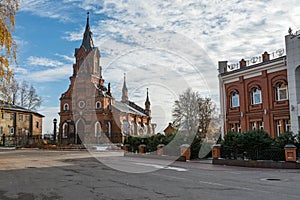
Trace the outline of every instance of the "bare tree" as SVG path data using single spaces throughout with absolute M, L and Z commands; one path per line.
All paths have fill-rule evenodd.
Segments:
M 173 112 L 173 116 L 174 120 L 173 125 L 178 129 L 182 128 L 186 130 L 190 133 L 195 133 L 204 138 L 206 133 L 213 115 L 215 111 L 215 106 L 211 99 L 206 97 L 201 97 L 198 93 L 193 91 L 189 87 L 184 93 L 180 95 L 178 100 L 175 101 Z
M 40 107 L 40 106 L 42 102 L 42 98 L 37 95 L 36 90 L 31 84 L 29 88 L 29 84 L 25 81 L 23 81 L 21 85 L 19 90 L 20 96 L 20 98 L 19 105 L 30 110 L 35 110 Z
M 28 93 L 28 97 L 27 108 L 31 110 L 35 110 L 40 107 L 41 103 L 42 103 L 42 99 L 37 95 L 35 88 L 31 85 L 29 90 Z
M 0 83 L 1 88 L 0 93 L 0 100 L 13 105 L 18 105 L 22 107 L 26 108 L 30 110 L 35 110 L 40 107 L 40 106 L 42 102 L 42 98 L 38 96 L 38 95 L 35 88 L 31 85 L 29 87 L 29 84 L 25 81 L 24 81 L 20 84 L 13 78 L 9 78 L 11 79 L 3 79 Z

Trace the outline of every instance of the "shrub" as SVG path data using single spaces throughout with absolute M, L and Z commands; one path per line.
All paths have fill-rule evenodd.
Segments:
M 298 146 L 297 138 L 296 134 L 295 136 L 292 132 L 288 132 L 281 134 L 275 139 L 274 146 L 280 148 L 282 148 L 283 149 L 285 145 L 290 144 L 295 144 L 293 145 Z M 298 136 L 299 138 L 299 135 Z

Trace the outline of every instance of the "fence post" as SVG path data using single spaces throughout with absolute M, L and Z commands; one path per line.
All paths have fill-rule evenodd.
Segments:
M 129 149 L 130 145 L 129 144 L 125 144 L 123 147 L 123 149 L 125 152 L 129 152 Z
M 142 144 L 138 146 L 139 152 L 141 154 L 145 153 L 145 151 L 146 145 L 144 144 Z
M 159 144 L 157 147 L 157 155 L 161 155 L 159 156 L 163 155 L 163 153 L 164 149 L 163 149 L 165 145 L 163 144 Z
M 212 155 L 213 159 L 217 159 L 221 158 L 221 145 L 219 144 L 214 144 L 212 147 Z
M 186 158 L 186 160 L 190 160 L 191 153 L 190 146 L 189 144 L 183 144 L 180 146 L 181 156 L 182 156 Z
M 289 162 L 296 162 L 297 158 L 296 153 L 296 149 L 297 149 L 295 145 L 291 144 L 287 144 L 287 146 L 286 144 L 284 148 L 285 150 L 285 160 Z

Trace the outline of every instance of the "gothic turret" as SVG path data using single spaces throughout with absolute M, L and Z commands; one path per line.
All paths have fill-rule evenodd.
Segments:
M 145 104 L 145 111 L 148 116 L 152 115 L 151 114 L 150 106 L 151 104 L 150 103 L 148 91 L 148 87 L 147 89 L 147 94 Z
M 85 30 L 84 35 L 82 42 L 82 46 L 84 47 L 85 51 L 89 51 L 90 49 L 94 47 L 93 41 L 92 38 L 92 32 L 90 31 L 89 20 L 89 11 L 87 14 L 87 21 Z
M 128 102 L 128 90 L 126 86 L 126 75 L 124 72 L 124 79 L 122 91 L 122 102 Z

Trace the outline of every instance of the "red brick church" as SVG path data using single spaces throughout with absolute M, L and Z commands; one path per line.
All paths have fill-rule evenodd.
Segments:
M 100 144 L 112 142 L 113 143 L 122 143 L 126 135 L 139 135 L 154 134 L 155 130 L 156 124 L 151 123 L 151 115 L 149 95 L 147 89 L 146 99 L 144 109 L 128 99 L 128 90 L 126 84 L 126 79 L 125 74 L 122 92 L 122 97 L 121 101 L 114 100 L 109 83 L 106 88 L 104 79 L 102 77 L 102 68 L 100 65 L 100 52 L 98 48 L 94 46 L 89 24 L 89 17 L 87 17 L 87 22 L 81 46 L 75 49 L 75 55 L 76 61 L 73 65 L 73 74 L 70 78 L 70 84 L 68 90 L 61 95 L 60 100 L 60 116 L 59 133 L 58 138 L 60 143 L 69 144 Z

